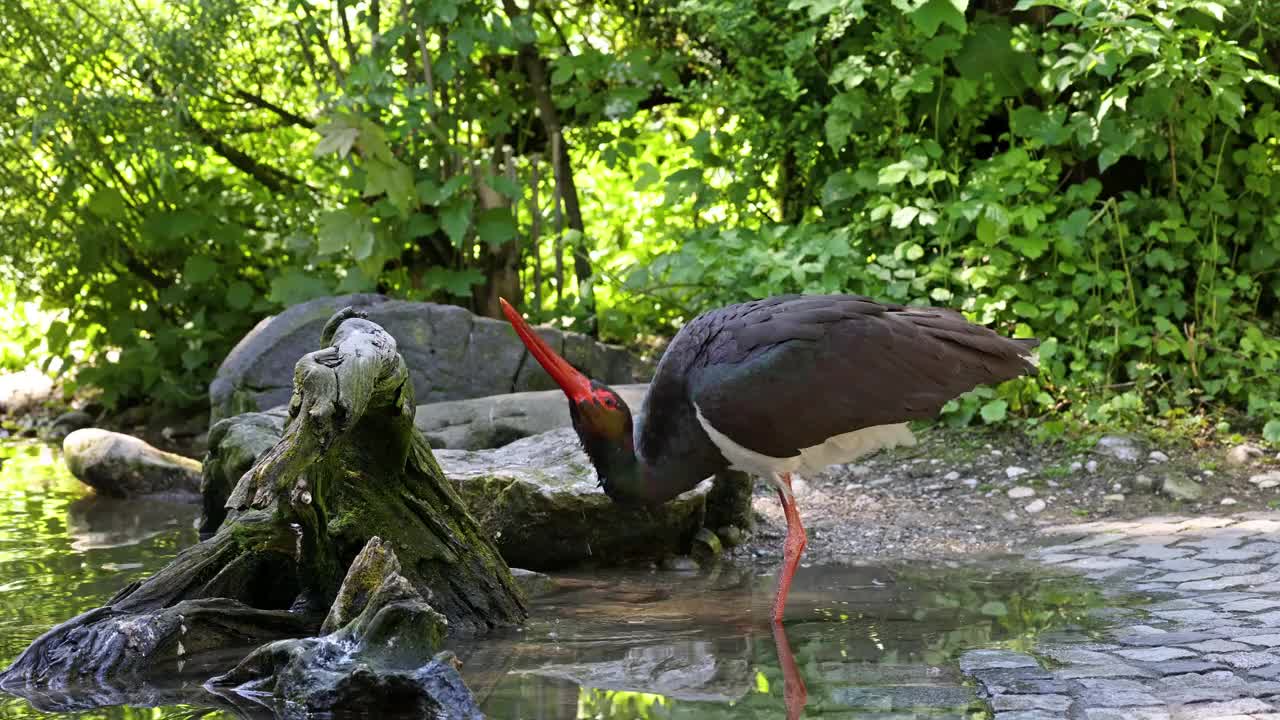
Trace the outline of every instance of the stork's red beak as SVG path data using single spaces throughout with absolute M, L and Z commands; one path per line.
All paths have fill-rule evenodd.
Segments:
M 571 401 L 579 402 L 591 397 L 591 384 L 589 379 L 552 350 L 546 343 L 505 299 L 500 298 L 502 310 L 528 350 L 531 354 L 564 391 Z

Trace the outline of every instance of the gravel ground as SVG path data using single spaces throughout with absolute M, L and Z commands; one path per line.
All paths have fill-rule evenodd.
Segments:
M 1280 506 L 1280 454 L 1247 446 L 1203 448 L 1157 447 L 1144 440 L 1109 435 L 1089 447 L 1039 444 L 1017 434 L 976 429 L 955 430 L 936 426 L 917 433 L 918 445 L 874 455 L 854 464 L 834 467 L 819 476 L 795 479 L 797 502 L 809 536 L 805 562 L 937 558 L 951 555 L 1000 554 L 1023 551 L 1050 526 L 1094 520 L 1125 519 L 1174 513 L 1202 516 L 1225 515 Z M 767 483 L 756 482 L 757 529 L 750 543 L 734 551 L 737 557 L 771 558 L 779 555 L 786 525 L 775 493 Z

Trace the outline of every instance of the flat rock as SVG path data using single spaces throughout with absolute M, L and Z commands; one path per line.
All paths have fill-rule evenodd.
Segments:
M 162 451 L 132 436 L 95 428 L 86 428 L 71 433 L 63 441 L 64 458 L 73 475 L 103 494 L 115 497 L 134 497 L 144 495 L 185 495 L 193 497 L 199 492 L 201 465 L 198 461 Z
M 420 405 L 415 415 L 415 424 L 424 434 L 433 448 L 475 450 L 500 447 L 516 440 L 571 425 L 567 400 L 559 389 L 546 391 L 524 392 Z M 612 386 L 635 414 L 639 412 L 648 386 L 644 383 Z
M 1200 484 L 1189 478 L 1178 475 L 1170 475 L 1165 478 L 1159 488 L 1162 493 L 1174 499 L 1188 501 L 1197 501 L 1203 497 L 1204 489 Z
M 209 390 L 212 422 L 246 411 L 262 411 L 286 403 L 291 395 L 294 366 L 300 357 L 315 348 L 325 322 L 341 307 L 355 307 L 394 336 L 410 372 L 418 402 L 430 403 L 522 391 L 555 389 L 553 381 L 528 357 L 526 349 L 506 322 L 476 316 L 461 307 L 395 300 L 373 293 L 315 299 L 292 307 L 275 316 L 264 319 L 239 342 L 221 364 Z M 647 379 L 652 369 L 623 349 L 598 343 L 584 336 L 543 327 L 537 330 L 553 349 L 588 376 L 609 384 L 625 384 Z
M 509 565 L 535 570 L 558 569 L 588 561 L 610 564 L 629 559 L 655 559 L 687 550 L 688 543 L 701 524 L 709 481 L 657 508 L 632 508 L 613 503 L 598 487 L 596 475 L 571 427 L 516 441 L 498 449 L 476 451 L 440 450 L 435 453 L 447 477 L 455 482 L 479 523 L 491 534 Z
M 1095 447 L 1096 452 L 1127 462 L 1135 463 L 1141 460 L 1145 455 L 1142 449 L 1134 438 L 1121 435 L 1105 435 L 1098 440 Z

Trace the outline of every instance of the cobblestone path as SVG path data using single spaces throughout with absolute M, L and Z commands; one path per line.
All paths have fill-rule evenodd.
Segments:
M 1104 587 L 1107 594 L 1143 593 L 1155 599 L 1149 605 L 1111 610 L 1111 626 L 1102 641 L 1082 641 L 1079 633 L 1054 633 L 1042 638 L 1029 654 L 1000 650 L 973 650 L 962 655 L 961 670 L 976 680 L 980 695 L 989 701 L 998 720 L 1280 720 L 1280 513 L 1248 513 L 1233 517 L 1161 517 L 1129 522 L 1097 522 L 1049 529 L 1055 544 L 1032 553 L 1043 564 L 1079 572 Z

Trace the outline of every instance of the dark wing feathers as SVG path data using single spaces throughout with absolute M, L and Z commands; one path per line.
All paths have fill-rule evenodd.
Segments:
M 832 436 L 867 427 L 933 417 L 948 400 L 981 384 L 993 384 L 1036 371 L 1028 356 L 1036 341 L 1009 339 L 969 322 L 955 311 L 880 303 L 861 296 L 834 295 L 830 296 L 783 296 L 723 308 L 696 318 L 678 334 L 659 365 L 647 403 L 655 426 L 642 429 L 642 441 L 658 451 L 664 426 L 675 427 L 652 416 L 657 409 L 676 406 L 681 399 L 694 402 L 713 426 L 744 447 L 774 457 L 789 457 Z

